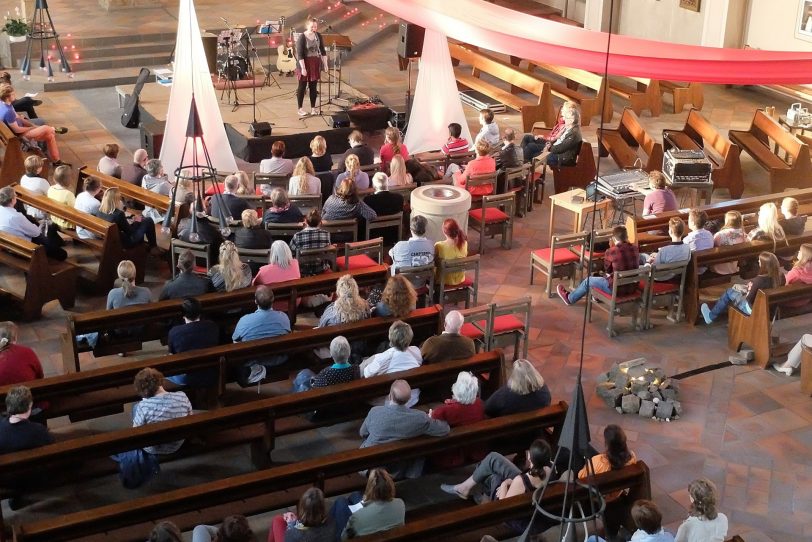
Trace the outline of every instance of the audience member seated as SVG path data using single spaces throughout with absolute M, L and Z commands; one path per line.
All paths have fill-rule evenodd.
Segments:
M 529 411 L 549 406 L 551 402 L 551 394 L 543 378 L 528 360 L 518 358 L 513 364 L 511 374 L 506 385 L 499 388 L 485 401 L 485 414 L 491 418 Z
M 360 366 L 361 374 L 365 378 L 404 371 L 422 366 L 422 358 L 418 346 L 410 346 L 413 338 L 413 332 L 410 325 L 402 321 L 398 320 L 391 324 L 388 334 L 390 348 L 381 353 L 376 354 L 366 359 Z M 409 407 L 414 406 L 419 400 L 420 389 L 411 389 L 411 398 L 405 405 Z
M 413 158 L 406 162 L 406 169 L 408 173 L 412 178 L 414 183 L 420 186 L 426 183 L 430 183 L 438 179 L 438 171 L 434 167 L 428 166 Z
M 497 124 L 495 120 L 494 112 L 490 108 L 480 109 L 479 118 L 479 123 L 481 128 L 475 138 L 475 144 L 481 141 L 485 141 L 489 147 L 496 148 L 500 145 L 500 132 Z
M 726 212 L 725 217 L 725 222 L 722 228 L 713 235 L 714 247 L 731 246 L 749 241 L 744 230 L 741 213 L 735 210 Z M 738 262 L 733 261 L 713 265 L 711 269 L 717 274 L 724 275 L 736 274 L 739 270 Z
M 95 216 L 100 208 L 100 202 L 98 198 L 102 188 L 99 178 L 89 176 L 84 179 L 83 186 L 83 191 L 76 196 L 74 207 L 75 209 Z M 77 225 L 76 232 L 78 237 L 84 239 L 91 239 L 96 238 L 96 235 L 90 231 Z
M 777 258 L 773 253 L 763 252 L 759 254 L 759 274 L 746 284 L 736 284 L 725 291 L 720 299 L 710 308 L 706 302 L 699 307 L 706 324 L 710 324 L 720 316 L 727 313 L 727 308 L 730 304 L 746 315 L 750 315 L 752 311 L 752 305 L 759 290 L 779 287 L 784 284 L 784 278 Z
M 240 218 L 243 226 L 235 229 L 234 238 L 235 245 L 240 248 L 251 249 L 266 249 L 270 247 L 273 239 L 272 234 L 264 228 L 255 209 L 247 209 L 241 212 Z
M 271 151 L 272 157 L 261 161 L 259 171 L 264 174 L 283 175 L 291 175 L 293 171 L 293 164 L 291 160 L 284 157 L 286 146 L 283 141 L 277 140 L 272 145 Z
M 150 249 L 155 249 L 157 244 L 154 220 L 147 217 L 137 216 L 130 214 L 125 214 L 123 202 L 118 188 L 110 188 L 105 191 L 99 208 L 96 212 L 96 216 L 108 222 L 114 223 L 118 227 L 124 248 L 131 248 L 141 243 L 146 239 Z
M 134 305 L 145 304 L 151 302 L 151 292 L 147 287 L 135 286 L 136 268 L 133 262 L 129 260 L 122 260 L 117 267 L 117 272 L 118 278 L 116 282 L 119 286 L 112 289 L 108 293 L 106 309 L 109 310 Z
M 356 492 L 348 498 L 340 497 L 336 499 L 329 514 L 335 518 L 337 534 L 340 532 L 342 541 L 392 529 L 405 524 L 405 504 L 403 500 L 395 497 L 395 484 L 389 473 L 385 469 L 378 468 L 369 470 L 367 483 L 363 495 Z
M 690 210 L 688 217 L 688 227 L 690 231 L 684 238 L 683 242 L 690 247 L 691 252 L 704 250 L 713 248 L 714 244 L 713 234 L 705 227 L 708 221 L 707 213 L 699 209 L 695 208 Z M 701 267 L 696 271 L 700 274 L 704 273 L 707 269 L 706 267 Z
M 425 363 L 434 363 L 459 359 L 465 359 L 473 356 L 477 351 L 473 340 L 460 334 L 464 321 L 462 314 L 456 310 L 452 310 L 446 315 L 444 323 L 444 330 L 441 334 L 428 338 L 421 347 L 421 354 Z
M 580 128 L 580 113 L 577 108 L 562 110 L 562 117 L 564 121 L 564 127 L 562 131 L 555 140 L 550 140 L 548 147 L 535 157 L 545 162 L 546 165 L 553 166 L 570 167 L 575 165 L 581 148 L 583 139 Z
M 170 196 L 174 186 L 174 182 L 170 181 L 163 168 L 161 161 L 157 159 L 151 159 L 146 164 L 146 174 L 142 177 L 141 186 L 145 189 L 158 194 L 166 196 Z M 157 222 L 161 222 L 165 217 L 156 209 L 145 205 L 143 214 Z
M 438 437 L 446 436 L 450 430 L 449 425 L 445 421 L 432 419 L 423 411 L 411 408 L 408 405 L 412 397 L 411 388 L 405 380 L 396 380 L 391 385 L 389 397 L 384 406 L 373 406 L 366 417 L 360 429 L 360 436 L 364 439 L 361 448 L 412 438 L 423 435 Z M 402 461 L 385 467 L 394 480 L 419 477 L 422 473 L 425 458 L 418 458 L 413 460 Z
M 495 156 L 496 168 L 501 169 L 514 168 L 522 165 L 523 159 L 523 152 L 521 148 L 516 146 L 515 141 L 515 131 L 511 128 L 505 128 L 503 132 L 502 144 Z
M 272 243 L 269 261 L 267 265 L 261 267 L 254 278 L 252 285 L 270 285 L 300 278 L 301 276 L 298 261 L 294 259 L 291 251 L 289 247 L 284 241 L 277 240 Z
M 677 217 L 672 217 L 669 221 L 669 234 L 671 238 L 671 244 L 662 247 L 655 253 L 648 256 L 641 254 L 641 260 L 646 259 L 644 263 L 648 263 L 653 265 L 660 264 L 668 264 L 684 262 L 688 262 L 691 257 L 690 247 L 682 242 L 685 226 L 681 218 Z M 657 280 L 662 281 L 668 281 L 675 277 L 677 273 L 673 273 L 666 276 L 662 276 Z
M 452 397 L 445 400 L 443 404 L 428 411 L 431 418 L 447 422 L 451 428 L 477 422 L 485 419 L 484 403 L 479 396 L 479 381 L 472 373 L 465 371 L 459 373 L 456 382 L 451 386 Z M 468 449 L 451 450 L 440 455 L 436 455 L 431 458 L 431 462 L 441 470 L 445 470 L 482 460 L 487 453 L 479 446 L 475 446 Z
M 43 369 L 37 355 L 31 348 L 17 344 L 18 336 L 18 327 L 11 321 L 0 322 L 0 386 L 22 383 L 44 378 Z
M 680 525 L 674 538 L 675 542 L 722 542 L 726 539 L 728 532 L 728 520 L 725 514 L 717 510 L 718 492 L 714 483 L 707 479 L 701 478 L 692 481 L 688 487 L 688 494 L 691 504 L 689 517 Z
M 288 184 L 288 193 L 291 195 L 321 195 L 321 182 L 319 178 L 315 176 L 315 170 L 309 158 L 303 157 L 298 161 Z
M 774 363 L 773 368 L 777 371 L 785 374 L 788 376 L 792 376 L 794 370 L 800 367 L 803 350 L 804 347 L 808 348 L 812 347 L 812 334 L 804 334 L 798 342 L 793 347 L 788 354 L 787 360 L 783 363 Z
M 416 309 L 417 295 L 413 286 L 402 274 L 389 277 L 378 302 L 374 306 L 374 311 L 376 316 L 401 318 L 407 317 L 410 313 Z
M 373 177 L 374 193 L 365 197 L 364 202 L 379 216 L 391 215 L 404 211 L 404 199 L 401 194 L 389 191 L 388 179 L 386 174 L 382 172 L 377 172 Z M 382 230 L 385 246 L 392 246 L 401 240 L 398 237 L 398 228 L 394 226 Z
M 342 182 L 346 179 L 353 181 L 358 190 L 367 190 L 370 186 L 370 180 L 368 174 L 360 169 L 360 163 L 358 157 L 351 154 L 345 159 L 345 171 L 337 175 L 333 190 L 337 191 Z
M 242 515 L 232 515 L 224 518 L 223 523 L 217 528 L 206 525 L 199 525 L 195 527 L 192 533 L 192 542 L 254 542 L 255 538 L 246 518 Z
M 239 170 L 234 173 L 238 180 L 238 186 L 235 192 L 238 195 L 244 196 L 245 195 L 256 195 L 262 192 L 254 188 L 251 179 L 245 171 Z
M 179 299 L 198 296 L 213 291 L 213 286 L 209 278 L 194 273 L 195 257 L 193 253 L 188 249 L 183 251 L 178 255 L 177 262 L 178 275 L 173 279 L 168 280 L 165 284 L 160 294 L 159 300 L 174 299 Z
M 496 172 L 496 162 L 489 154 L 490 148 L 484 139 L 480 139 L 475 145 L 477 157 L 467 163 L 463 172 L 457 164 L 452 163 L 445 172 L 446 177 L 452 176 L 454 185 L 464 188 L 467 188 L 467 183 L 471 176 Z M 494 190 L 494 186 L 489 184 L 474 187 L 468 190 L 472 196 L 479 196 L 492 194 Z
M 67 253 L 61 247 L 63 243 L 58 233 L 58 227 L 54 224 L 49 225 L 45 235 L 38 225 L 34 225 L 27 217 L 15 209 L 17 198 L 13 187 L 9 186 L 0 189 L 0 231 L 26 240 L 44 246 L 48 257 L 64 261 L 67 257 Z M 43 229 L 46 222 L 43 222 Z
M 311 140 L 310 145 L 311 152 L 310 161 L 315 172 L 329 172 L 332 168 L 332 157 L 327 152 L 327 144 L 325 139 L 322 135 L 317 135 Z
M 16 112 L 25 113 L 29 119 L 38 119 L 35 107 L 42 105 L 42 101 L 29 96 L 23 96 L 23 97 L 13 100 L 12 105 Z M 8 71 L 0 72 L 0 84 L 6 84 L 11 85 L 11 76 Z
M 252 274 L 249 265 L 241 261 L 237 252 L 237 248 L 232 241 L 224 241 L 220 246 L 218 264 L 212 267 L 207 273 L 210 278 L 215 291 L 224 292 L 230 292 L 234 290 L 250 286 L 252 281 Z
M 797 260 L 793 267 L 786 275 L 786 284 L 800 283 L 801 284 L 812 284 L 812 244 L 802 244 L 797 255 Z
M 762 204 L 759 210 L 757 222 L 758 226 L 749 232 L 748 237 L 751 241 L 772 241 L 774 250 L 779 242 L 786 243 L 786 235 L 779 221 L 780 214 L 777 207 L 773 202 Z
M 783 218 L 779 220 L 779 223 L 786 234 L 791 235 L 799 235 L 803 233 L 805 229 L 807 219 L 807 215 L 799 215 L 799 203 L 796 198 L 787 197 L 782 200 L 781 211 Z
M 388 185 L 391 187 L 405 186 L 413 183 L 412 175 L 408 172 L 405 161 L 401 155 L 395 155 L 390 163 L 390 173 L 388 179 Z
M 152 530 L 149 538 L 146 542 L 183 542 L 182 534 L 178 527 L 173 523 L 169 521 L 162 521 L 155 526 Z
M 605 448 L 603 453 L 591 457 L 578 474 L 579 479 L 586 480 L 593 474 L 598 474 L 621 469 L 625 466 L 636 463 L 637 458 L 634 452 L 628 449 L 626 435 L 622 428 L 614 424 L 606 425 L 603 433 Z M 604 516 L 604 527 L 608 538 L 613 538 L 618 535 L 620 527 L 619 516 L 626 516 L 621 512 L 628 509 L 629 505 L 627 495 L 623 490 L 603 495 L 606 505 Z
M 400 130 L 393 126 L 386 128 L 384 137 L 385 141 L 380 150 L 381 168 L 384 173 L 389 173 L 389 166 L 394 156 L 402 156 L 404 162 L 410 158 L 407 148 L 402 141 Z
M 669 187 L 667 180 L 663 173 L 657 170 L 649 172 L 649 187 L 651 191 L 646 195 L 643 204 L 643 215 L 654 215 L 659 213 L 677 210 L 679 208 L 676 197 Z
M 393 246 L 389 251 L 389 255 L 392 260 L 391 272 L 394 276 L 396 270 L 403 267 L 414 267 L 428 265 L 434 262 L 434 247 L 431 241 L 425 237 L 427 225 L 427 219 L 421 215 L 413 215 L 410 220 L 410 228 L 411 236 L 408 240 L 400 241 Z M 423 287 L 425 284 L 412 284 L 418 288 Z
M 361 377 L 359 367 L 350 363 L 352 353 L 350 344 L 345 337 L 339 335 L 332 339 L 329 347 L 330 355 L 333 363 L 323 369 L 317 374 L 307 368 L 300 371 L 294 379 L 293 388 L 294 393 L 333 385 L 350 382 Z
M 289 318 L 286 313 L 273 309 L 274 296 L 272 288 L 265 286 L 258 286 L 255 293 L 255 301 L 258 308 L 255 312 L 242 316 L 238 322 L 232 335 L 232 342 L 243 342 L 268 338 L 284 335 L 291 332 L 291 326 Z M 250 361 L 238 372 L 238 381 L 243 385 L 260 381 L 265 377 L 266 366 L 270 367 L 279 365 L 287 361 L 287 354 L 276 355 L 272 354 L 263 359 Z
M 97 169 L 100 173 L 120 179 L 122 176 L 122 167 L 117 159 L 120 149 L 118 145 L 114 143 L 109 143 L 104 145 L 102 158 L 98 161 Z
M 315 486 L 306 490 L 299 499 L 295 513 L 289 512 L 276 516 L 272 520 L 267 542 L 332 542 L 337 538 L 336 526 L 332 516 L 327 513 L 325 500 L 322 491 Z M 213 539 L 218 541 L 222 539 Z
M 375 155 L 374 151 L 365 143 L 363 134 L 357 130 L 353 130 L 348 137 L 350 147 L 341 157 L 337 164 L 337 173 L 343 173 L 346 169 L 346 159 L 351 155 L 355 155 L 358 159 L 361 166 L 366 166 L 374 164 Z
M 631 542 L 674 542 L 674 536 L 670 533 L 664 530 L 662 526 L 662 515 L 654 501 L 639 499 L 632 504 L 631 513 L 632 519 L 637 529 L 631 538 Z M 586 542 L 606 542 L 604 539 L 595 535 L 591 535 Z
M 569 101 L 565 101 L 561 107 L 559 116 L 556 123 L 547 136 L 529 134 L 525 134 L 522 139 L 520 145 L 523 151 L 524 162 L 529 162 L 534 158 L 541 154 L 563 134 L 567 126 L 566 119 L 572 117 L 572 111 L 577 110 L 577 105 L 573 102 Z
M 462 131 L 461 125 L 457 123 L 449 123 L 448 128 L 449 136 L 446 142 L 441 149 L 442 152 L 447 155 L 463 154 L 469 151 L 470 144 L 467 139 L 461 137 Z
M 142 180 L 147 173 L 145 167 L 149 159 L 148 152 L 144 149 L 137 149 L 133 155 L 133 160 L 132 164 L 122 167 L 122 172 L 121 179 L 124 181 L 137 186 L 141 186 Z
M 191 204 L 195 200 L 195 195 L 193 181 L 187 178 L 180 178 L 177 182 L 175 190 L 175 201 L 177 205 Z
M 435 257 L 435 261 L 444 259 L 449 260 L 468 257 L 468 245 L 465 233 L 461 229 L 456 221 L 452 217 L 444 220 L 442 229 L 446 240 L 440 241 L 434 244 Z M 445 280 L 445 286 L 455 286 L 465 281 L 465 272 L 458 272 L 446 275 Z M 437 268 L 437 278 L 438 284 L 440 279 L 439 270 L 439 265 Z
M 50 184 L 47 180 L 41 176 L 44 165 L 43 159 L 36 155 L 30 155 L 25 159 L 24 164 L 25 172 L 20 181 L 20 185 L 24 188 L 37 195 L 46 196 L 50 188 Z M 25 213 L 36 220 L 41 220 L 47 217 L 47 213 L 29 205 L 24 205 Z
M 360 220 L 371 220 L 377 218 L 377 213 L 358 197 L 358 188 L 352 179 L 344 179 L 338 187 L 335 194 L 330 196 L 326 201 L 323 207 L 323 220 L 342 220 L 356 218 Z
M 359 295 L 359 290 L 356 280 L 350 275 L 344 275 L 337 280 L 336 287 L 336 299 L 327 306 L 320 318 L 318 327 L 326 327 L 341 324 L 355 322 L 369 318 L 371 313 L 368 302 Z
M 55 167 L 61 165 L 60 154 L 56 141 L 55 134 L 63 134 L 67 132 L 67 128 L 55 128 L 49 125 L 37 125 L 29 120 L 17 114 L 13 106 L 16 96 L 14 88 L 9 84 L 0 84 L 0 120 L 6 123 L 13 133 L 33 142 L 42 142 L 46 144 L 48 156 Z
M 230 217 L 234 219 L 239 219 L 244 211 L 248 209 L 249 205 L 247 201 L 236 194 L 239 187 L 239 178 L 235 175 L 228 175 L 224 181 L 224 191 L 220 194 L 219 199 L 216 195 L 212 197 L 212 206 L 211 215 L 215 217 L 220 217 L 220 209 L 221 203 L 223 207 L 222 211 L 226 217 Z
M 329 232 L 320 228 L 321 222 L 321 214 L 317 209 L 313 209 L 308 214 L 304 222 L 304 228 L 300 231 L 295 233 L 290 242 L 290 248 L 293 254 L 298 250 L 303 250 L 328 247 L 331 244 Z M 310 262 L 302 264 L 300 267 L 301 276 L 305 277 L 319 274 L 330 268 L 329 262 Z
M 220 332 L 218 325 L 210 320 L 201 320 L 202 307 L 200 302 L 192 297 L 187 297 L 182 303 L 181 308 L 183 323 L 172 327 L 168 332 L 167 343 L 170 354 L 177 354 L 193 350 L 217 346 L 219 342 Z M 168 377 L 167 380 L 182 386 L 210 386 L 216 384 L 218 375 L 216 369 L 204 369 L 190 374 L 182 374 Z
M 304 218 L 300 210 L 295 206 L 291 205 L 287 194 L 285 190 L 277 187 L 272 190 L 270 194 L 270 201 L 271 205 L 266 211 L 263 218 L 263 223 L 292 223 L 301 222 Z
M 71 166 L 61 165 L 55 169 L 53 177 L 55 183 L 49 187 L 47 194 L 48 198 L 68 207 L 74 207 L 75 201 L 75 195 L 71 186 Z M 57 216 L 51 216 L 52 222 L 62 229 L 71 230 L 76 229 L 73 224 Z
M 25 386 L 14 386 L 7 392 L 5 400 L 6 410 L 5 415 L 0 420 L 0 455 L 36 448 L 53 443 L 54 439 L 45 426 L 30 420 L 33 408 L 33 399 L 30 389 Z M 23 498 L 26 488 L 24 477 L 20 477 L 19 481 L 14 482 L 12 489 L 12 495 L 9 501 L 9 507 L 13 512 L 27 504 Z
M 558 295 L 568 306 L 575 303 L 587 294 L 590 288 L 596 288 L 611 295 L 613 287 L 613 273 L 617 271 L 625 271 L 636 269 L 639 263 L 639 256 L 638 247 L 628 242 L 628 235 L 625 226 L 617 226 L 613 227 L 612 239 L 613 245 L 604 254 L 604 263 L 605 277 L 586 277 L 573 291 L 568 292 L 562 284 L 558 284 L 557 291 Z M 636 284 L 618 287 L 618 296 L 631 295 L 636 289 Z

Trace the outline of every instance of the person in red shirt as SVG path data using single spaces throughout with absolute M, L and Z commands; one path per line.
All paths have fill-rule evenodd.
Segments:
M 434 419 L 446 421 L 451 428 L 476 422 L 485 419 L 484 403 L 478 395 L 479 387 L 477 378 L 469 372 L 465 371 L 459 373 L 456 381 L 452 386 L 452 398 L 448 399 L 440 406 L 429 411 L 429 416 Z M 432 457 L 432 463 L 439 468 L 452 468 L 482 460 L 487 453 L 487 449 L 480 447 L 474 447 L 466 450 L 462 449 L 452 450 L 443 454 Z
M 607 276 L 601 277 L 587 277 L 572 292 L 568 292 L 563 285 L 559 284 L 557 291 L 560 298 L 568 305 L 574 304 L 588 292 L 590 288 L 596 288 L 605 292 L 611 294 L 613 286 L 612 281 L 614 271 L 626 271 L 636 269 L 639 265 L 639 254 L 638 247 L 628 242 L 628 234 L 625 226 L 615 226 L 612 235 L 613 245 L 604 253 L 604 268 Z M 631 295 L 637 287 L 635 284 L 630 284 L 618 288 L 618 295 Z
M 389 165 L 395 155 L 401 155 L 404 160 L 409 160 L 410 156 L 406 146 L 402 142 L 400 131 L 397 128 L 389 126 L 385 131 L 385 144 L 380 148 L 381 167 L 384 172 L 390 174 Z
M 467 183 L 471 176 L 496 172 L 496 163 L 494 158 L 489 155 L 490 145 L 487 141 L 480 139 L 476 144 L 476 148 L 477 158 L 468 162 L 464 171 L 460 171 L 457 165 L 452 163 L 448 170 L 453 176 L 454 185 L 458 186 L 462 188 L 467 188 Z M 489 184 L 475 187 L 468 189 L 472 196 L 479 196 L 492 194 L 494 190 L 494 185 Z
M 17 344 L 18 327 L 12 321 L 0 322 L 0 386 L 22 383 L 43 378 L 44 374 L 40 361 L 34 351 L 28 347 Z

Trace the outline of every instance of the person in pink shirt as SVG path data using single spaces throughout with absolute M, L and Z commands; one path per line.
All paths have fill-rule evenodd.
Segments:
M 812 244 L 806 243 L 801 245 L 798 253 L 798 257 L 797 261 L 792 268 L 786 275 L 786 284 L 800 283 L 805 284 L 812 284 Z
M 291 250 L 284 241 L 278 240 L 272 243 L 269 264 L 260 268 L 252 283 L 254 285 L 270 285 L 291 280 L 299 279 L 301 276 L 298 261 L 294 259 Z
M 649 173 L 649 186 L 651 190 L 645 197 L 643 205 L 643 215 L 652 215 L 669 211 L 674 211 L 678 209 L 678 204 L 675 195 L 670 189 L 666 178 L 662 172 L 654 170 Z
M 450 172 L 453 168 L 453 179 L 454 185 L 467 189 L 467 183 L 471 176 L 496 172 L 496 164 L 494 158 L 488 155 L 490 147 L 487 141 L 479 140 L 476 144 L 476 149 L 477 157 L 469 162 L 466 166 L 464 171 L 454 168 L 455 164 L 448 168 Z M 481 185 L 468 190 L 472 196 L 479 196 L 492 194 L 494 190 L 494 185 Z
M 385 143 L 380 150 L 381 165 L 382 169 L 385 173 L 389 174 L 389 165 L 393 157 L 398 154 L 402 156 L 405 160 L 409 160 L 409 153 L 406 146 L 402 142 L 400 132 L 397 128 L 389 126 L 385 132 Z

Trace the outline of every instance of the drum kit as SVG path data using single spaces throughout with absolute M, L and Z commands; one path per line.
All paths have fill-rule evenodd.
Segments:
M 235 27 L 231 27 L 220 32 L 217 39 L 217 62 L 218 78 L 232 80 L 240 80 L 247 77 L 249 70 L 250 49 L 250 36 L 245 26 L 240 25 Z

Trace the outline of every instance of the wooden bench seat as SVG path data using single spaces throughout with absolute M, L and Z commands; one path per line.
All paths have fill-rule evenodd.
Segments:
M 0 159 L 0 187 L 8 186 L 19 181 L 25 172 L 24 163 L 26 157 L 34 153 L 27 153 L 22 150 L 22 146 L 20 138 L 13 132 L 5 122 L 0 121 Z
M 94 332 L 107 333 L 99 338 L 99 342 L 93 351 L 95 355 L 100 356 L 140 350 L 144 342 L 166 338 L 169 323 L 179 318 L 182 299 L 175 299 L 125 307 L 119 309 L 92 311 L 80 314 L 68 314 L 67 319 L 67 332 L 62 335 L 62 354 L 68 370 L 80 371 L 79 352 L 90 350 L 88 346 L 81 347 L 76 340 L 77 335 Z M 333 294 L 337 279 L 346 274 L 352 275 L 360 287 L 367 287 L 386 282 L 389 272 L 386 264 L 351 271 L 326 273 L 279 283 L 272 286 L 276 302 L 287 303 L 286 311 L 293 325 L 296 320 L 298 301 L 301 297 L 319 294 Z M 216 317 L 221 327 L 233 326 L 241 315 L 255 310 L 255 286 L 228 292 L 218 292 L 201 295 L 197 298 L 201 303 L 204 317 Z M 137 339 L 130 337 L 118 337 L 111 332 L 118 329 L 126 329 L 134 326 L 144 326 Z
M 58 542 L 106 532 L 109 537 L 120 542 L 140 541 L 148 530 L 144 525 L 156 520 L 172 520 L 184 531 L 200 523 L 215 524 L 222 519 L 223 505 L 239 503 L 240 513 L 249 516 L 295 504 L 298 500 L 301 487 L 315 484 L 331 495 L 363 487 L 365 480 L 357 475 L 358 471 L 409 459 L 428 456 L 448 450 L 464 448 L 476 444 L 507 453 L 521 449 L 538 435 L 551 428 L 557 433 L 563 423 L 567 408 L 566 403 L 562 402 L 542 409 L 482 421 L 454 428 L 446 437 L 420 437 L 364 448 L 349 450 L 185 488 L 82 511 L 20 524 L 14 526 L 14 539 L 18 542 L 32 542 L 39 541 Z
M 729 137 L 732 142 L 738 144 L 742 149 L 752 156 L 756 163 L 768 172 L 770 180 L 769 192 L 779 192 L 791 188 L 803 188 L 812 187 L 812 164 L 808 145 L 787 131 L 774 120 L 759 109 L 755 113 L 749 129 L 745 131 L 737 130 L 729 130 Z M 785 152 L 787 160 L 780 158 L 777 153 L 779 148 Z M 771 141 L 777 146 L 776 153 L 772 150 Z
M 541 70 L 555 77 L 550 80 L 552 94 L 564 100 L 572 101 L 579 105 L 582 125 L 590 125 L 592 117 L 597 116 L 602 118 L 604 122 L 610 122 L 614 111 L 611 99 L 606 99 L 604 104 L 604 95 L 607 90 L 607 85 L 603 76 L 584 70 L 529 60 L 528 69 L 532 71 Z M 511 61 L 518 66 L 520 60 L 516 57 L 512 57 Z M 579 90 L 580 85 L 592 91 L 586 92 Z
M 663 157 L 663 148 L 661 143 L 655 141 L 643 128 L 637 116 L 631 108 L 625 108 L 617 128 L 599 131 L 598 143 L 600 156 L 611 156 L 618 166 L 622 169 L 634 168 L 639 159 L 642 169 L 648 172 L 662 169 Z
M 774 352 L 780 349 L 783 354 L 797 342 L 797 338 L 791 338 L 788 344 L 781 345 L 772 343 L 772 324 L 777 319 L 782 319 L 812 312 L 812 285 L 800 284 L 793 284 L 776 288 L 761 290 L 757 293 L 749 316 L 731 306 L 728 311 L 728 347 L 738 352 L 744 344 L 753 349 L 755 363 L 766 369 L 769 365 Z
M 648 110 L 652 117 L 658 117 L 662 111 L 659 85 L 659 81 L 654 79 L 628 76 L 624 78 L 632 81 L 632 85 L 621 81 L 616 78 L 609 78 L 609 92 L 629 102 L 629 107 L 638 115 L 642 114 L 642 111 Z
M 54 299 L 58 299 L 64 310 L 74 307 L 76 279 L 79 270 L 71 263 L 48 259 L 44 247 L 12 235 L 0 232 L 0 265 L 14 270 L 25 275 L 24 291 L 20 292 L 0 288 L 0 292 L 11 297 L 18 307 L 23 320 L 32 320 L 40 317 L 43 305 Z
M 663 95 L 667 93 L 672 95 L 673 111 L 675 114 L 681 112 L 686 105 L 691 105 L 696 109 L 701 111 L 704 105 L 704 92 L 702 83 L 692 82 L 683 85 L 677 82 L 663 80 L 659 80 L 659 90 Z
M 784 83 L 779 84 L 761 85 L 771 91 L 787 97 L 794 101 L 799 101 L 808 103 L 812 101 L 812 87 L 805 85 Z

